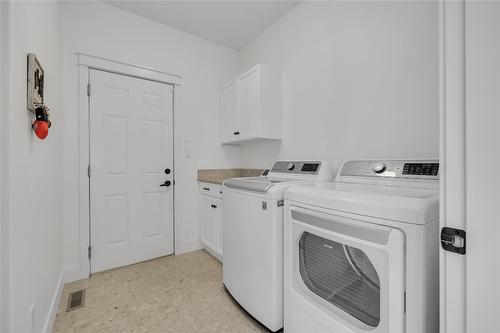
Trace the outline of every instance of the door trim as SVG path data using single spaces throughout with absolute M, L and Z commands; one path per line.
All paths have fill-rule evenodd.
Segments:
M 466 9 L 465 0 L 453 1 L 440 0 L 439 5 L 439 99 L 440 135 L 440 209 L 439 228 L 448 227 L 466 230 L 466 190 L 465 186 L 466 172 L 466 159 L 465 142 L 466 134 L 465 91 L 466 87 L 465 66 L 465 27 Z M 466 279 L 466 258 L 445 251 L 440 247 L 439 251 L 440 301 L 440 332 L 451 332 L 462 333 L 466 331 Z M 446 280 L 453 276 L 454 286 L 450 285 Z
M 180 86 L 182 76 L 175 74 L 155 69 L 140 65 L 126 63 L 119 61 L 97 56 L 95 56 L 83 53 L 77 53 L 78 59 L 78 65 L 87 67 L 92 69 L 105 71 L 144 79 L 157 82 Z
M 90 244 L 90 182 L 88 176 L 88 169 L 90 149 L 89 142 L 90 135 L 89 126 L 89 113 L 90 109 L 89 98 L 87 94 L 87 85 L 90 79 L 90 69 L 97 70 L 168 84 L 172 87 L 173 119 L 172 125 L 173 129 L 172 133 L 174 185 L 177 167 L 175 158 L 176 148 L 175 134 L 176 106 L 175 92 L 177 87 L 180 87 L 181 76 L 142 66 L 130 64 L 81 53 L 77 53 L 78 75 L 78 102 L 79 124 L 79 219 L 79 242 L 78 246 L 79 252 L 79 266 L 67 267 L 65 281 L 73 281 L 89 277 L 91 273 L 90 262 L 88 255 L 88 248 Z M 175 200 L 177 189 L 173 186 L 173 206 L 174 254 L 179 252 L 180 228 L 177 224 L 176 213 L 180 209 L 178 200 Z

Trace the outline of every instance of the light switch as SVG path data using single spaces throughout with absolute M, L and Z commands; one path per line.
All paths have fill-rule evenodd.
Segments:
M 185 137 L 184 140 L 184 158 L 191 158 L 192 156 L 192 139 L 189 137 Z

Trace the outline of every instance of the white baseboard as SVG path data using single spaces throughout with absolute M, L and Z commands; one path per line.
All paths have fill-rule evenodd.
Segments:
M 63 269 L 60 274 L 55 291 L 49 310 L 47 318 L 42 332 L 47 333 L 51 333 L 55 320 L 59 305 L 64 286 L 64 275 L 65 270 Z
M 66 267 L 64 270 L 64 283 L 68 283 L 80 280 L 88 277 L 87 273 L 82 272 L 81 266 L 79 265 L 74 265 L 72 266 Z
M 202 249 L 203 248 L 198 238 L 193 240 L 187 241 L 182 243 L 177 246 L 176 245 L 176 250 L 175 254 L 178 255 Z
M 71 265 L 73 266 L 65 267 L 64 272 L 63 283 L 68 283 L 76 281 L 83 279 L 88 278 L 88 272 L 83 271 L 81 265 Z M 175 250 L 175 254 L 178 255 L 195 251 L 202 249 L 203 247 L 198 239 L 188 241 L 184 242 L 176 246 Z
M 222 256 L 218 254 L 213 251 L 208 247 L 204 247 L 205 251 L 206 251 L 220 262 L 221 262 L 222 264 L 223 260 Z

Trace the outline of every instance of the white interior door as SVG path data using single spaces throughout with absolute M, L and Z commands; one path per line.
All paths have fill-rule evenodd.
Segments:
M 90 100 L 90 163 L 91 167 L 90 190 L 91 244 L 92 248 L 91 269 L 92 273 L 126 265 L 173 253 L 173 94 L 171 85 L 95 70 L 90 70 L 91 95 Z M 170 186 L 162 186 L 166 181 L 170 181 Z
M 466 230 L 466 254 L 461 255 L 441 249 L 441 333 L 480 333 L 500 332 L 500 308 L 497 303 L 500 296 L 500 261 L 498 257 L 498 245 L 494 238 L 500 233 L 500 175 L 498 168 L 500 161 L 500 2 L 470 1 L 445 2 L 442 18 L 444 30 L 444 55 L 442 134 L 442 154 L 445 170 L 442 182 L 441 225 Z
M 500 265 L 498 244 L 490 239 L 500 234 L 500 174 L 497 169 L 500 164 L 500 12 L 500 2 L 496 1 L 486 2 L 466 1 L 466 142 L 466 230 L 468 234 L 466 261 L 466 294 L 467 332 L 500 332 L 500 307 L 497 302 L 500 297 Z

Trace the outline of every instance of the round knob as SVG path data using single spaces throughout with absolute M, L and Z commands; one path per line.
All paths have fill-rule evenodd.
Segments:
M 167 169 L 166 168 L 164 172 L 166 173 L 164 174 L 170 174 L 171 172 L 172 171 L 168 168 Z
M 294 169 L 295 166 L 294 163 L 288 163 L 287 165 L 287 169 L 290 171 Z
M 373 166 L 372 170 L 376 173 L 381 173 L 385 171 L 386 169 L 386 165 L 383 163 L 377 163 Z

